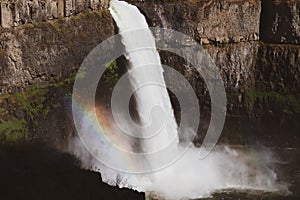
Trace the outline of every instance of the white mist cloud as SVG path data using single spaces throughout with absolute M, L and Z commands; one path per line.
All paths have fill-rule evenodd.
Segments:
M 192 147 L 174 163 L 167 167 L 152 173 L 140 174 L 126 173 L 106 166 L 88 152 L 80 139 L 76 136 L 70 143 L 70 151 L 74 154 L 81 160 L 83 168 L 101 173 L 102 180 L 110 185 L 129 188 L 134 190 L 146 192 L 151 192 L 168 199 L 197 198 L 209 196 L 216 191 L 231 188 L 273 191 L 280 189 L 275 172 L 270 167 L 272 159 L 269 155 L 263 152 L 257 152 L 253 150 L 240 148 L 236 149 L 224 146 L 217 146 L 208 156 L 203 159 L 199 159 L 199 148 Z M 119 165 L 134 165 L 151 163 L 146 156 L 144 161 L 131 159 L 130 162 L 119 155 L 115 155 L 111 147 L 102 141 L 99 141 L 99 137 L 95 137 L 90 133 L 95 131 L 88 117 L 84 117 L 82 122 L 81 131 L 86 133 L 87 138 L 84 139 L 86 146 L 89 146 L 96 150 L 101 152 L 101 156 L 105 156 L 105 159 L 110 159 L 112 163 L 116 163 Z M 180 144 L 173 152 L 175 155 L 182 151 Z

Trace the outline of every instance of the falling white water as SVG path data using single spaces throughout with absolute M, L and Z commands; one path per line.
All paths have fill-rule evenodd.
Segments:
M 141 126 L 145 127 L 142 132 L 137 132 L 135 136 L 140 138 L 141 137 L 148 139 L 140 141 L 144 152 L 149 152 L 158 151 L 171 144 L 170 142 L 178 142 L 177 126 L 163 76 L 163 68 L 162 68 L 159 55 L 156 49 L 155 40 L 149 28 L 145 18 L 136 7 L 125 2 L 124 1 L 112 0 L 109 9 L 119 29 L 120 34 L 127 53 L 126 56 L 129 61 L 129 65 L 130 83 L 134 88 L 138 88 L 134 94 L 136 102 L 137 112 L 140 119 Z M 152 84 L 143 85 L 146 81 L 152 83 Z M 141 29 L 141 31 L 131 32 L 130 31 L 138 30 Z M 154 108 L 159 109 L 155 112 Z
M 268 154 L 261 152 L 259 157 L 257 152 L 241 150 L 235 150 L 225 147 L 218 147 L 205 158 L 200 160 L 197 148 L 192 147 L 178 160 L 170 166 L 156 172 L 145 174 L 131 174 L 111 169 L 98 162 L 86 152 L 80 141 L 76 138 L 70 146 L 72 152 L 76 154 L 81 160 L 85 168 L 101 172 L 102 180 L 107 183 L 113 185 L 130 188 L 139 191 L 152 192 L 160 196 L 164 199 L 174 199 L 207 197 L 217 190 L 221 190 L 229 188 L 235 188 L 265 190 L 274 190 L 278 189 L 276 182 L 276 173 L 269 167 L 271 159 Z M 137 102 L 137 111 L 139 115 L 141 125 L 147 127 L 151 122 L 156 123 L 154 119 L 159 119 L 156 125 L 162 125 L 158 122 L 165 121 L 164 125 L 158 134 L 141 142 L 142 152 L 148 152 L 157 151 L 172 143 L 178 143 L 177 126 L 163 77 L 163 70 L 161 66 L 159 55 L 155 47 L 155 42 L 144 16 L 139 11 L 136 7 L 123 1 L 112 0 L 109 9 L 116 23 L 119 28 L 123 43 L 127 52 L 126 56 L 130 63 L 129 69 L 130 79 L 130 83 L 135 87 L 142 86 L 145 80 L 149 80 L 160 85 L 147 85 L 135 91 L 134 95 Z M 102 155 L 110 159 L 119 164 L 128 165 L 128 160 L 124 159 L 121 155 L 117 155 L 106 145 L 91 133 L 97 132 L 88 116 L 83 116 L 82 121 L 81 132 L 86 132 L 85 145 L 93 146 Z M 136 137 L 144 137 L 146 138 L 152 136 L 151 131 L 138 132 L 134 133 Z M 126 32 L 143 28 L 142 36 L 135 32 L 136 34 L 126 34 Z M 161 161 L 145 156 L 145 162 L 150 165 L 154 162 Z M 154 105 L 163 110 L 164 116 L 159 112 L 152 112 L 150 116 L 151 109 L 155 109 Z M 175 155 L 183 148 L 178 144 L 174 151 L 169 153 Z M 150 73 L 145 73 L 143 66 L 150 68 Z M 130 164 L 137 164 L 133 158 Z

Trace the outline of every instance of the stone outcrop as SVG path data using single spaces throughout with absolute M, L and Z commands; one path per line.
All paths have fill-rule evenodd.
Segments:
M 276 0 L 250 0 L 246 1 L 236 0 L 209 0 L 197 1 L 193 0 L 165 1 L 148 1 L 142 2 L 131 0 L 129 2 L 138 6 L 150 25 L 174 29 L 190 36 L 202 44 L 220 70 L 226 87 L 228 103 L 228 113 L 225 128 L 223 133 L 231 143 L 240 143 L 242 135 L 262 137 L 267 144 L 272 133 L 277 136 L 283 133 L 290 136 L 284 139 L 287 146 L 291 144 L 298 145 L 299 137 L 295 136 L 299 129 L 300 111 L 300 63 L 299 29 L 299 0 L 284 1 Z M 13 93 L 40 83 L 56 83 L 71 76 L 78 68 L 85 57 L 91 49 L 108 37 L 114 34 L 117 30 L 107 8 L 108 1 L 72 1 L 66 0 L 62 5 L 57 1 L 46 1 L 45 9 L 39 5 L 42 1 L 16 1 L 1 1 L 1 24 L 6 29 L 0 29 L 0 94 Z M 200 98 L 201 106 L 201 114 L 209 113 L 210 100 L 200 76 L 196 74 L 192 67 L 182 59 L 164 52 L 160 52 L 162 63 L 174 67 L 188 78 Z M 57 115 L 64 116 L 56 110 L 48 119 L 56 119 Z M 63 124 L 63 122 L 53 123 L 45 121 L 44 127 L 50 127 L 54 124 Z M 210 118 L 205 115 L 203 121 L 208 123 Z M 282 138 L 278 137 L 276 144 L 280 145 Z M 100 11 L 90 11 L 100 7 Z M 61 131 L 56 127 L 58 136 Z M 48 2 L 54 2 L 50 7 Z M 4 101 L 8 107 L 9 101 Z M 43 131 L 41 127 L 35 130 Z M 28 2 L 33 3 L 30 8 Z
M 62 17 L 67 17 L 78 14 L 78 13 L 89 10 L 97 10 L 108 6 L 108 0 L 1 0 L 1 26 L 4 28 L 9 28 L 17 26 L 28 23 L 31 23 L 45 21 Z
M 251 41 L 253 42 L 249 42 L 234 44 L 230 44 L 223 47 L 208 47 L 207 50 L 212 59 L 216 64 L 218 68 L 222 71 L 222 76 L 225 85 L 228 89 L 233 90 L 237 90 L 245 87 L 250 85 L 254 83 L 254 77 L 253 73 L 257 60 L 256 61 L 259 46 L 259 42 Z
M 296 96 L 300 94 L 300 45 L 286 45 L 270 44 L 266 44 L 262 43 L 259 48 L 257 56 L 257 60 L 255 73 L 255 78 L 256 82 L 260 81 L 259 87 L 255 87 L 267 91 L 276 91 L 283 94 L 290 94 Z
M 109 13 L 105 10 L 97 12 L 83 13 L 74 18 L 66 18 L 51 22 L 39 23 L 35 23 L 31 25 L 26 25 L 14 30 L 9 30 L 5 31 L 0 34 L 0 58 L 1 62 L 0 71 L 0 93 L 13 93 L 23 89 L 27 86 L 39 83 L 54 83 L 69 77 L 78 69 L 83 60 L 90 51 L 103 40 L 114 34 L 114 28 L 112 19 Z
M 150 2 L 136 3 L 151 25 L 174 29 L 190 36 L 202 43 L 221 72 L 226 87 L 228 104 L 227 109 L 227 118 L 223 135 L 223 140 L 233 143 L 248 142 L 249 137 L 268 145 L 281 145 L 281 141 L 285 141 L 285 145 L 297 145 L 299 140 L 295 135 L 300 128 L 297 122 L 300 118 L 300 101 L 299 97 L 300 87 L 299 81 L 300 71 L 299 65 L 300 48 L 296 42 L 298 37 L 296 33 L 299 14 L 290 15 L 285 12 L 273 10 L 281 13 L 281 18 L 286 20 L 285 23 L 294 22 L 287 27 L 282 29 L 291 33 L 289 41 L 281 42 L 269 36 L 270 40 L 265 40 L 267 36 L 265 34 L 271 22 L 264 24 L 265 10 L 274 11 L 266 6 L 265 2 L 255 1 L 215 1 L 189 1 L 154 3 Z M 163 63 L 172 66 L 187 76 L 198 93 L 202 107 L 202 114 L 209 116 L 202 119 L 202 128 L 208 123 L 210 110 L 204 107 L 209 107 L 209 98 L 205 86 L 194 70 L 187 63 L 173 55 L 161 53 Z M 286 5 L 288 10 L 293 13 L 300 1 L 267 1 L 277 5 Z M 275 139 L 269 140 L 270 134 L 276 135 Z M 269 43 L 291 43 L 289 44 L 267 44 Z M 288 136 L 283 139 L 280 135 Z M 276 31 L 275 35 L 282 34 Z M 283 26 L 282 22 L 279 26 Z
M 259 0 L 249 1 L 233 1 L 229 0 L 223 1 L 214 0 L 212 1 L 198 1 L 200 2 L 188 1 L 155 3 L 151 2 L 136 3 L 134 0 L 129 2 L 135 3 L 146 16 L 148 23 L 152 26 L 157 26 L 165 28 L 170 28 L 186 34 L 192 37 L 196 40 L 202 43 L 216 64 L 223 72 L 223 77 L 227 87 L 231 89 L 236 89 L 252 82 L 258 81 L 259 76 L 254 77 L 255 69 L 259 72 L 268 65 L 272 65 L 274 69 L 269 69 L 269 71 L 264 71 L 265 74 L 273 74 L 272 70 L 282 71 L 288 71 L 293 70 L 293 75 L 288 76 L 283 74 L 273 77 L 277 85 L 279 79 L 285 79 L 290 82 L 293 82 L 293 86 L 290 84 L 283 87 L 294 88 L 293 91 L 299 91 L 300 85 L 297 77 L 299 72 L 297 68 L 299 64 L 299 46 L 295 45 L 268 45 L 264 42 L 258 42 L 259 38 L 259 34 L 264 35 L 268 25 L 261 25 L 260 22 L 265 20 L 263 12 L 261 18 L 261 3 Z M 289 5 L 291 9 L 298 5 L 300 1 L 288 1 L 283 5 Z M 292 17 L 283 12 L 281 15 L 292 21 L 296 18 L 296 15 Z M 282 1 L 268 1 L 275 5 L 282 5 Z M 265 1 L 263 1 L 263 10 L 269 9 L 265 5 Z M 260 77 L 260 80 L 267 77 Z M 284 67 L 284 63 L 289 64 Z M 271 81 L 272 77 L 267 79 Z M 276 88 L 270 88 L 275 90 Z
M 236 43 L 244 41 L 251 41 L 259 39 L 259 26 L 261 7 L 259 0 L 247 1 L 218 1 L 215 0 L 211 1 L 180 1 L 180 3 L 172 1 L 152 4 L 151 1 L 147 2 L 139 3 L 135 1 L 129 1 L 132 3 L 136 3 L 143 13 L 148 16 L 148 20 L 152 26 L 158 26 L 166 28 L 172 28 L 183 33 L 190 35 L 203 44 L 216 43 Z

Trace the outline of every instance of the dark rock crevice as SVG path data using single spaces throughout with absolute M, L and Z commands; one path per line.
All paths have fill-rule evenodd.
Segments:
M 273 43 L 294 44 L 300 44 L 300 1 L 281 1 L 262 0 L 262 11 L 260 19 L 260 36 L 262 41 L 268 43 Z

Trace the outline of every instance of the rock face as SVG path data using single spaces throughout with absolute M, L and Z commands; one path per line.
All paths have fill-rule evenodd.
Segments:
M 107 11 L 95 12 L 82 14 L 75 18 L 68 18 L 53 22 L 47 22 L 39 24 L 26 25 L 15 30 L 3 31 L 0 37 L 0 45 L 1 51 L 0 55 L 2 63 L 0 67 L 0 84 L 1 86 L 0 93 L 13 93 L 29 85 L 40 83 L 53 83 L 69 77 L 77 70 L 85 57 L 95 46 L 108 37 L 114 34 L 114 29 L 112 19 Z
M 207 50 L 212 59 L 216 64 L 218 68 L 223 72 L 222 76 L 224 81 L 225 87 L 229 90 L 234 91 L 245 87 L 249 87 L 250 85 L 254 84 L 254 76 L 253 72 L 255 68 L 257 60 L 256 60 L 259 47 L 259 42 L 246 42 L 242 43 L 225 45 L 224 47 L 208 47 Z
M 293 145 L 299 145 L 299 138 L 297 134 L 300 128 L 300 64 L 299 27 L 299 0 L 284 1 L 276 0 L 250 0 L 246 1 L 236 0 L 209 0 L 197 1 L 193 0 L 165 1 L 150 1 L 140 2 L 132 0 L 128 1 L 138 6 L 150 25 L 174 29 L 190 36 L 203 45 L 219 69 L 224 80 L 228 98 L 227 117 L 223 135 L 225 136 L 223 140 L 232 143 L 247 143 L 250 137 L 259 137 L 264 144 L 273 145 L 280 145 L 283 140 L 286 146 Z M 108 1 L 85 0 L 45 1 L 38 0 L 16 1 L 1 1 L 1 24 L 4 29 L 0 29 L 0 94 L 13 93 L 23 89 L 30 85 L 35 85 L 39 83 L 55 83 L 69 77 L 80 65 L 84 58 L 92 48 L 108 37 L 114 34 L 117 30 L 107 9 Z M 185 75 L 192 84 L 200 99 L 204 125 L 209 122 L 210 108 L 210 101 L 205 86 L 193 68 L 183 60 L 165 52 L 160 52 L 163 64 L 170 65 Z M 56 112 L 48 119 L 55 119 L 57 115 L 62 115 Z M 81 13 L 82 11 L 98 9 L 99 7 L 100 11 L 87 12 Z M 284 140 L 280 135 L 288 136 Z M 270 137 L 278 137 L 274 140 L 270 140 Z M 44 128 L 50 125 L 46 122 Z
M 258 42 L 260 35 L 264 36 L 268 26 L 259 23 L 265 21 L 263 12 L 261 18 L 261 5 L 260 1 L 216 1 L 203 1 L 196 3 L 192 3 L 188 1 L 183 1 L 179 3 L 170 2 L 162 3 L 137 3 L 137 5 L 146 16 L 151 26 L 158 26 L 166 28 L 171 28 L 188 35 L 192 37 L 197 41 L 201 41 L 216 64 L 223 72 L 223 77 L 228 88 L 233 90 L 242 87 L 250 82 L 253 84 L 259 80 L 263 81 L 265 77 L 254 77 L 255 71 L 259 72 L 269 64 L 273 67 L 269 72 L 282 68 L 281 72 L 286 71 L 293 70 L 292 75 L 283 77 L 281 76 L 274 77 L 273 81 L 277 84 L 279 79 L 284 79 L 294 83 L 283 87 L 294 88 L 294 92 L 299 90 L 298 70 L 299 60 L 299 46 L 293 45 L 269 45 L 266 43 Z M 291 11 L 299 5 L 299 1 L 292 1 L 289 3 L 284 3 Z M 282 13 L 285 19 L 293 21 L 300 15 L 292 16 Z M 266 1 L 271 2 L 275 5 L 277 1 Z M 294 34 L 292 38 L 296 39 L 297 35 Z M 296 31 L 296 23 L 293 24 Z M 263 7 L 265 11 L 268 7 Z M 267 79 L 272 82 L 272 78 Z M 265 6 L 265 0 L 262 4 Z M 265 70 L 263 73 L 268 74 Z
M 299 14 L 299 1 L 216 1 L 203 1 L 199 2 L 189 1 L 154 3 L 149 2 L 135 3 L 145 15 L 150 25 L 171 28 L 188 35 L 203 44 L 205 48 L 219 68 L 226 86 L 228 104 L 227 109 L 227 118 L 223 134 L 223 141 L 229 141 L 229 143 L 235 143 L 247 142 L 252 139 L 270 145 L 282 145 L 282 141 L 286 141 L 285 145 L 299 145 L 299 138 L 295 136 L 300 127 L 296 121 L 300 119 L 299 111 L 300 101 L 299 97 L 300 89 L 299 78 L 300 72 L 299 68 L 300 46 L 294 45 L 298 42 Z M 198 93 L 202 107 L 202 114 L 207 116 L 203 118 L 204 123 L 209 117 L 210 110 L 204 108 L 209 106 L 209 99 L 204 86 L 189 65 L 183 61 L 171 55 L 165 53 L 160 55 L 164 63 L 172 66 L 189 77 L 190 82 L 195 83 L 194 88 Z M 267 17 L 266 14 L 279 15 L 278 21 Z M 270 26 L 279 27 L 269 35 L 268 31 Z M 284 35 L 288 36 L 286 40 L 281 42 L 278 38 Z M 268 43 L 291 43 L 277 45 Z M 274 134 L 274 140 L 270 138 L 272 134 Z M 287 136 L 283 139 L 279 135 Z M 263 42 L 259 41 L 260 36 Z
M 280 93 L 287 94 L 298 95 L 300 91 L 300 45 L 287 45 L 265 44 L 261 44 L 259 50 L 258 54 L 258 58 L 256 66 L 255 75 L 256 82 L 260 80 L 260 88 L 267 91 L 276 91 Z
M 259 39 L 259 26 L 261 6 L 259 0 L 247 1 L 217 1 L 198 1 L 192 2 L 188 1 L 172 2 L 156 3 L 150 6 L 148 2 L 137 4 L 142 11 L 148 16 L 148 21 L 150 21 L 152 26 L 158 26 L 166 28 L 172 28 L 174 29 L 192 36 L 203 44 L 214 43 L 228 43 L 257 40 Z M 136 1 L 129 1 L 132 3 L 136 3 Z
M 54 19 L 61 17 L 68 17 L 79 13 L 88 10 L 96 10 L 102 8 L 107 7 L 108 3 L 108 0 L 2 0 L 1 3 L 1 26 L 4 28 L 9 28 L 17 26 L 24 24 L 44 21 Z

